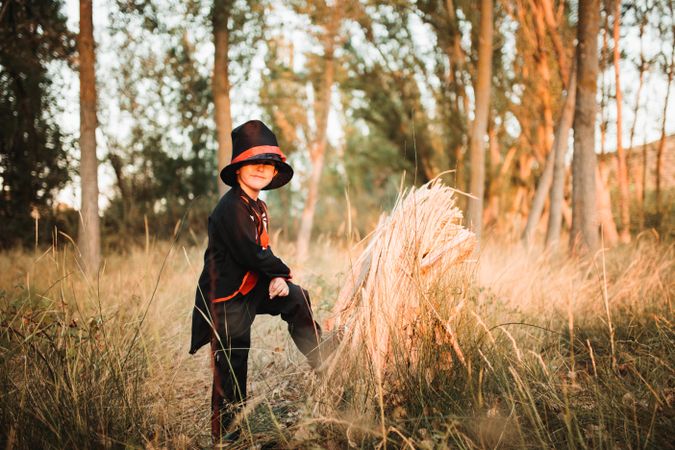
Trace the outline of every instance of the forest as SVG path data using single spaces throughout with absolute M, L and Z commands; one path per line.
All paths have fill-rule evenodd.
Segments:
M 254 118 L 270 126 L 296 174 L 286 187 L 261 193 L 269 209 L 272 248 L 292 268 L 293 280 L 309 290 L 316 319 L 340 341 L 321 373 L 309 373 L 278 317 L 259 317 L 254 325 L 249 370 L 252 396 L 237 419 L 244 431 L 234 448 L 672 448 L 669 432 L 675 425 L 675 329 L 673 323 L 675 208 L 675 5 L 672 0 L 214 0 L 210 2 L 165 0 L 0 0 L 0 446 L 7 448 L 209 448 L 210 359 L 207 351 L 189 356 L 190 318 L 207 239 L 209 215 L 229 188 L 217 175 L 233 158 L 232 129 Z

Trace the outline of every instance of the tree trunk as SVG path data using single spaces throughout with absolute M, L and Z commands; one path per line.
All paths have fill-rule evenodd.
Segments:
M 630 230 L 630 222 L 628 177 L 626 159 L 622 143 L 622 93 L 620 81 L 620 52 L 619 48 L 620 32 L 621 4 L 621 0 L 615 0 L 615 5 L 613 29 L 613 39 L 614 41 L 613 54 L 615 77 L 615 93 L 617 113 L 616 134 L 616 153 L 618 166 L 617 173 L 619 192 L 619 205 L 621 221 L 621 229 L 620 238 L 622 242 L 627 243 L 631 241 Z
M 552 177 L 550 195 L 550 209 L 546 237 L 546 247 L 552 247 L 558 243 L 560 238 L 561 226 L 563 210 L 565 179 L 565 164 L 564 159 L 568 146 L 569 131 L 573 121 L 574 117 L 576 93 L 576 61 L 574 61 L 569 78 L 568 90 L 563 109 L 556 130 L 553 153 L 554 153 L 554 165 L 552 173 Z
M 579 12 L 577 56 L 577 87 L 574 123 L 574 150 L 572 167 L 573 179 L 572 207 L 573 211 L 572 228 L 570 236 L 570 248 L 594 251 L 599 245 L 596 215 L 596 195 L 595 174 L 597 162 L 595 152 L 596 96 L 598 68 L 597 39 L 599 28 L 599 0 L 579 0 Z
M 471 121 L 469 117 L 469 108 L 468 97 L 466 93 L 466 87 L 463 81 L 462 73 L 466 70 L 465 63 L 466 59 L 466 55 L 461 45 L 461 36 L 460 27 L 457 19 L 455 5 L 452 0 L 446 0 L 445 4 L 449 21 L 453 30 L 450 43 L 445 49 L 446 55 L 448 59 L 449 69 L 448 75 L 450 86 L 455 86 L 456 92 L 454 96 L 454 102 L 456 111 L 462 114 L 466 121 L 466 128 L 468 131 L 471 127 Z M 455 173 L 455 188 L 464 191 L 466 190 L 465 169 L 464 158 L 465 146 L 462 144 L 458 144 L 451 150 L 456 162 Z M 465 200 L 461 197 L 460 202 Z
M 80 166 L 81 188 L 81 225 L 78 238 L 83 265 L 86 273 L 93 276 L 97 273 L 100 263 L 100 233 L 98 209 L 98 181 L 97 172 L 98 164 L 96 152 L 96 130 L 97 126 L 96 107 L 95 62 L 95 54 L 93 33 L 92 0 L 80 0 L 80 30 L 78 40 L 78 48 L 80 68 L 80 137 L 79 141 L 81 156 Z
M 532 237 L 541 217 L 548 192 L 552 181 L 555 158 L 556 139 L 552 143 L 550 137 L 554 134 L 553 130 L 550 93 L 550 77 L 547 53 L 545 46 L 546 38 L 546 32 L 545 5 L 532 5 L 535 29 L 538 45 L 536 62 L 539 74 L 538 81 L 538 90 L 541 97 L 543 108 L 543 135 L 540 140 L 544 148 L 542 156 L 547 154 L 544 170 L 537 186 L 528 218 L 521 239 L 527 245 Z M 565 125 L 563 121 L 567 101 L 564 97 L 560 116 L 556 126 L 555 137 L 560 135 L 560 127 Z M 566 125 L 568 130 L 571 123 Z
M 568 145 L 569 130 L 572 125 L 575 101 L 576 76 L 573 72 L 569 78 L 569 89 L 564 97 L 560 115 L 556 127 L 553 145 L 546 160 L 546 165 L 537 187 L 526 226 L 522 236 L 523 243 L 528 244 L 541 217 L 546 197 L 551 187 L 555 174 L 556 184 L 556 193 L 550 195 L 549 229 L 552 224 L 552 220 L 557 220 L 557 229 L 549 231 L 560 234 L 561 206 L 564 184 L 564 155 Z
M 491 83 L 493 24 L 493 0 L 481 0 L 477 79 L 475 86 L 475 117 L 472 124 L 470 140 L 470 192 L 475 198 L 469 199 L 467 218 L 470 226 L 479 238 L 481 234 L 485 173 L 485 161 L 484 139 L 487 128 Z
M 616 224 L 613 217 L 611 205 L 611 200 L 607 182 L 608 174 L 608 170 L 604 161 L 600 161 L 597 166 L 595 179 L 596 183 L 596 205 L 597 217 L 603 237 L 603 241 L 606 246 L 611 247 L 615 246 L 619 239 Z
M 627 164 L 635 191 L 635 199 L 637 206 L 638 215 L 640 215 L 643 207 L 642 200 L 642 185 L 640 168 L 635 166 L 636 155 L 636 151 L 634 147 L 634 140 L 635 132 L 640 105 L 641 94 L 644 82 L 644 75 L 646 63 L 644 56 L 643 44 L 644 26 L 645 21 L 641 21 L 639 34 L 640 40 L 640 54 L 639 77 L 638 87 L 636 93 L 636 98 L 632 125 L 630 135 L 629 149 L 630 153 L 627 159 Z
M 488 126 L 488 156 L 489 154 L 488 174 L 486 182 L 487 186 L 487 191 L 485 195 L 486 206 L 483 211 L 482 223 L 486 226 L 490 225 L 493 221 L 497 222 L 499 215 L 499 197 L 496 193 L 496 189 L 499 184 L 499 177 L 498 177 L 500 157 L 500 151 L 497 138 L 497 131 L 494 126 Z M 489 119 L 488 123 L 492 122 Z
M 643 141 L 642 150 L 641 185 L 641 198 L 640 202 L 641 206 L 639 213 L 639 229 L 643 230 L 645 223 L 645 209 L 647 186 L 647 178 L 648 172 L 647 165 L 648 155 L 646 134 Z
M 229 35 L 227 25 L 231 7 L 228 1 L 214 0 L 212 13 L 212 21 L 215 51 L 214 58 L 214 65 L 212 77 L 212 88 L 215 111 L 215 122 L 217 134 L 218 150 L 218 171 L 230 163 L 232 154 L 232 143 L 231 138 L 232 124 L 230 94 L 230 85 L 228 72 L 229 60 L 228 56 L 229 48 Z M 226 192 L 227 188 L 218 175 L 218 189 L 220 196 Z
M 325 154 L 327 139 L 327 128 L 334 74 L 334 52 L 333 43 L 334 35 L 330 33 L 325 37 L 324 50 L 324 68 L 323 77 L 315 102 L 316 134 L 310 149 L 310 156 L 312 167 L 312 171 L 309 182 L 307 197 L 303 211 L 296 244 L 296 255 L 299 262 L 304 262 L 308 255 L 314 216 L 319 193 L 319 189 Z
M 673 73 L 675 70 L 675 42 L 673 42 L 671 56 L 668 69 L 668 81 L 664 105 L 662 118 L 661 135 L 657 149 L 656 162 L 655 186 L 656 204 L 656 211 L 659 215 L 662 213 L 661 198 L 661 171 L 663 152 L 665 148 L 666 133 L 667 113 L 668 105 L 673 77 Z M 675 33 L 675 24 L 673 27 Z
M 454 150 L 456 161 L 455 184 L 455 188 L 461 191 L 466 191 L 465 171 L 464 156 L 464 149 L 462 145 L 457 145 Z

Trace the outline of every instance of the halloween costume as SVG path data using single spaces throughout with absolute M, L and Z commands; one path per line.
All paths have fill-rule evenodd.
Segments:
M 250 331 L 252 322 L 257 314 L 281 315 L 295 344 L 314 367 L 319 363 L 315 350 L 320 342 L 322 331 L 313 318 L 309 296 L 306 290 L 290 282 L 291 272 L 287 265 L 273 253 L 269 245 L 268 229 L 269 221 L 266 204 L 261 199 L 252 199 L 237 183 L 236 170 L 245 163 L 273 162 L 279 171 L 265 189 L 280 187 L 289 181 L 293 174 L 292 168 L 285 163 L 285 157 L 278 147 L 273 133 L 261 121 L 250 121 L 232 131 L 233 149 L 233 161 L 221 171 L 221 177 L 225 183 L 233 186 L 220 200 L 208 219 L 208 245 L 204 257 L 204 268 L 199 279 L 192 319 L 192 333 L 190 353 L 194 353 L 205 344 L 210 343 L 213 361 L 212 416 L 212 435 L 217 441 L 233 418 L 236 408 L 246 397 L 247 362 L 250 345 Z M 286 278 L 289 289 L 289 295 L 269 299 L 269 282 L 276 277 Z

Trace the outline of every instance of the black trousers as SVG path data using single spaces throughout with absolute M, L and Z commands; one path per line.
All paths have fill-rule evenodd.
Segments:
M 250 345 L 251 326 L 257 314 L 279 315 L 288 325 L 288 330 L 296 346 L 308 359 L 311 366 L 316 367 L 320 362 L 317 348 L 321 340 L 321 328 L 313 318 L 308 291 L 288 281 L 289 296 L 269 298 L 268 289 L 270 280 L 262 276 L 251 292 L 244 296 L 239 295 L 228 301 L 211 305 L 211 312 L 216 332 L 212 337 L 211 346 L 213 362 L 212 413 L 212 434 L 215 440 L 219 439 L 232 420 L 238 408 L 246 399 L 246 391 L 248 360 Z

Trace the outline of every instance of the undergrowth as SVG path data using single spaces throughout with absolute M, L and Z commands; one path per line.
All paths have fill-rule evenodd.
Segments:
M 497 245 L 485 249 L 469 287 L 430 290 L 426 294 L 435 312 L 421 310 L 419 323 L 451 324 L 459 345 L 455 347 L 431 324 L 413 337 L 416 355 L 395 353 L 385 376 L 358 350 L 338 363 L 340 369 L 332 374 L 313 374 L 287 353 L 288 339 L 279 321 L 277 328 L 257 328 L 250 371 L 255 396 L 244 435 L 234 448 L 384 448 L 673 448 L 672 431 L 675 427 L 675 335 L 671 302 L 673 291 L 673 246 L 648 239 L 612 250 L 587 262 L 573 261 L 561 256 Z M 208 447 L 208 401 L 210 377 L 206 352 L 188 357 L 189 321 L 201 249 L 172 250 L 165 244 L 109 258 L 97 283 L 84 278 L 64 250 L 43 254 L 12 252 L 0 255 L 0 429 L 1 448 L 183 448 Z M 339 251 L 304 272 L 320 314 L 328 314 L 330 299 L 339 290 L 339 282 L 324 274 L 341 269 L 345 255 Z M 159 270 L 165 257 L 169 259 L 164 274 Z

